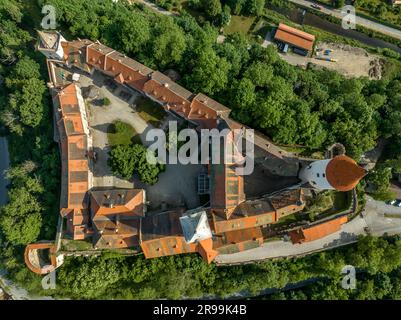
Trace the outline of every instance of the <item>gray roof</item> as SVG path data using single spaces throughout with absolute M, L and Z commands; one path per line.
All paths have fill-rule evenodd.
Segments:
M 110 58 L 117 61 L 120 60 L 122 64 L 123 64 L 132 69 L 140 71 L 142 74 L 147 75 L 152 74 L 153 70 L 149 68 L 135 60 L 128 57 L 122 53 L 115 51 L 109 55 Z
M 156 71 L 151 74 L 151 79 L 163 85 L 168 84 L 168 88 L 173 92 L 183 98 L 189 100 L 193 95 L 193 93 L 171 80 L 169 77 L 158 71 Z

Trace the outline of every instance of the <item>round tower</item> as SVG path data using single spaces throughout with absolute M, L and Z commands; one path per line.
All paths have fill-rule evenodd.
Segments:
M 341 191 L 348 191 L 353 189 L 366 174 L 366 170 L 359 166 L 354 160 L 349 157 L 344 155 L 340 155 L 330 159 L 316 161 L 301 170 L 299 177 L 305 182 L 309 182 L 314 188 L 322 190 L 331 189 Z

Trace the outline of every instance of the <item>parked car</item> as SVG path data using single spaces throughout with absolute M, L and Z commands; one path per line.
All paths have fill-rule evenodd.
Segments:
M 313 3 L 315 4 L 311 4 L 311 7 L 315 9 L 320 10 L 323 8 L 317 4 Z
M 393 205 L 398 201 L 396 200 L 390 200 L 392 201 L 388 201 L 387 204 L 392 205 Z
M 401 207 L 401 200 L 399 200 L 399 202 L 398 200 L 396 204 L 394 204 L 398 207 Z

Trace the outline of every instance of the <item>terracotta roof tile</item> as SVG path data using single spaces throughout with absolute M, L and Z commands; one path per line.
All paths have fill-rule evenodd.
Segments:
M 361 179 L 365 176 L 367 172 L 361 167 L 352 159 L 349 157 L 344 155 L 340 155 L 332 159 L 327 166 L 326 171 L 326 175 L 327 179 L 331 186 L 340 191 L 348 191 L 354 189 Z
M 315 41 L 315 36 L 294 28 L 288 26 L 282 23 L 280 23 L 275 35 L 274 39 L 288 43 L 300 48 L 310 51 L 312 50 L 314 41 Z
M 346 223 L 348 219 L 347 216 L 342 216 L 335 219 L 324 222 L 305 228 L 301 228 L 290 232 L 289 235 L 293 243 L 300 243 L 313 241 L 327 236 L 331 234 L 340 230 L 342 224 Z
M 91 209 L 93 217 L 100 215 L 106 215 L 123 214 L 121 213 L 132 215 L 143 216 L 145 207 L 144 205 L 145 197 L 145 193 L 143 189 L 118 189 L 114 190 L 96 191 L 91 191 Z

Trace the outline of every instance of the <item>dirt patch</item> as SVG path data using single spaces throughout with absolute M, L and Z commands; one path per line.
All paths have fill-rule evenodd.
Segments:
M 306 57 L 295 54 L 289 53 L 286 54 L 279 52 L 282 59 L 291 64 L 305 69 L 308 67 L 317 69 L 320 68 L 326 68 L 332 70 L 334 70 L 347 77 L 367 77 L 372 80 L 377 80 L 381 79 L 385 62 L 385 60 L 379 56 L 371 54 L 364 49 L 343 44 L 319 42 L 316 46 L 315 54 L 311 57 Z M 326 61 L 326 59 L 333 59 L 333 61 Z M 327 54 L 324 53 L 328 50 Z
M 323 66 L 329 69 L 333 69 L 346 76 L 358 77 L 363 76 L 376 80 L 381 79 L 383 70 L 384 60 L 378 56 L 370 54 L 364 49 L 343 44 L 319 42 L 316 47 L 316 51 L 314 56 L 311 60 L 312 63 L 319 66 Z M 333 59 L 333 62 L 316 59 L 320 57 L 324 59 L 326 58 Z M 331 51 L 327 54 L 324 54 L 326 50 Z

